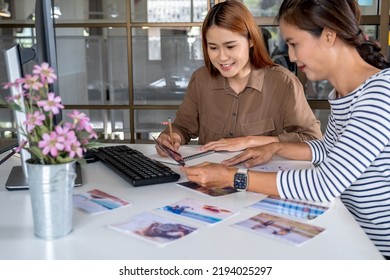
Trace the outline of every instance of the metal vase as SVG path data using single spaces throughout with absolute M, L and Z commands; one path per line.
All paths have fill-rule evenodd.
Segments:
M 74 182 L 76 177 L 75 168 L 75 161 L 69 163 L 48 165 L 34 164 L 30 159 L 27 163 L 29 189 L 31 200 L 34 225 L 34 232 L 37 237 L 45 239 L 54 239 L 62 237 L 70 233 L 73 227 L 73 194 Z

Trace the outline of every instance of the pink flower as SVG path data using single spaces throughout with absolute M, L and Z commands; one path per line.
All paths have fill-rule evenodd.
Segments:
M 58 152 L 63 150 L 64 148 L 64 144 L 59 142 L 58 140 L 58 136 L 56 132 L 53 131 L 49 133 L 51 134 L 46 133 L 42 135 L 42 140 L 38 142 L 38 147 L 42 149 L 42 153 L 45 155 L 51 154 L 51 156 L 56 157 L 58 154 Z
M 81 147 L 81 143 L 78 141 L 77 141 L 73 143 L 72 144 L 69 151 L 69 156 L 73 158 L 73 157 L 77 157 L 76 156 L 81 158 L 83 155 L 83 149 Z
M 86 116 L 86 114 L 85 113 L 81 113 L 77 110 L 73 110 L 73 113 L 68 114 L 68 116 L 72 118 L 74 121 L 74 125 L 76 128 L 76 130 L 83 130 L 87 131 L 90 135 L 89 136 L 90 139 L 97 139 L 97 135 L 92 126 L 90 123 L 90 118 Z
M 55 130 L 56 132 L 58 137 L 57 140 L 64 144 L 64 150 L 69 152 L 71 149 L 72 144 L 78 141 L 75 132 L 76 131 L 70 130 L 72 128 L 68 125 L 63 126 L 65 127 L 57 126 L 56 125 Z
M 89 129 L 85 130 L 89 133 L 90 133 L 89 139 L 97 139 L 98 137 L 97 133 L 94 131 L 92 126 L 89 126 Z
M 90 121 L 89 117 L 87 117 L 85 113 L 81 113 L 77 110 L 73 110 L 73 113 L 68 114 L 68 116 L 72 118 L 74 120 L 74 124 L 76 128 L 76 129 L 81 130 L 86 128 L 86 126 L 89 126 L 89 121 Z
M 44 61 L 41 65 L 34 65 L 33 74 L 35 74 L 40 75 L 42 82 L 52 83 L 57 79 L 57 75 L 54 73 L 54 69 L 48 66 L 50 65 Z
M 8 89 L 13 87 L 18 88 L 20 88 L 18 87 L 22 84 L 18 81 L 20 80 L 18 79 L 13 82 L 7 82 L 3 83 L 3 89 Z
M 42 126 L 45 119 L 46 118 L 44 114 L 39 111 L 35 111 L 33 114 L 29 113 L 27 113 L 26 117 L 26 121 L 23 123 L 27 125 L 27 131 L 30 132 L 32 131 L 35 126 Z
M 6 100 L 9 102 L 14 102 L 16 103 L 21 100 L 22 96 L 21 94 L 18 94 L 14 96 L 10 96 L 6 97 Z
M 28 89 L 32 89 L 38 91 L 43 87 L 43 85 L 39 80 L 39 76 L 37 75 L 33 75 L 27 74 L 24 80 L 24 83 L 23 88 Z
M 15 86 L 15 83 L 11 82 L 7 82 L 3 83 L 3 89 L 6 89 L 11 88 Z
M 47 100 L 41 100 L 37 102 L 37 105 L 41 107 L 43 107 L 44 110 L 48 112 L 50 111 L 54 114 L 58 114 L 59 113 L 59 109 L 63 109 L 64 107 L 61 103 L 61 98 L 53 93 L 48 93 Z
M 69 126 L 65 126 L 57 125 L 55 128 L 55 130 L 59 139 L 60 137 L 62 142 L 63 140 L 61 139 L 64 139 L 68 137 L 68 134 L 70 130 L 70 127 Z

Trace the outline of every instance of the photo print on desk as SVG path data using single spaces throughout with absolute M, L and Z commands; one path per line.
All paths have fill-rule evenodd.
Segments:
M 119 223 L 109 225 L 108 228 L 118 231 L 125 234 L 130 235 L 160 246 L 164 246 L 171 243 L 196 231 L 197 228 L 186 225 L 182 223 L 167 219 L 149 212 L 143 212 L 129 219 Z
M 214 205 L 209 204 L 201 201 L 189 198 L 186 198 L 179 201 L 169 205 L 157 209 L 166 212 L 192 219 L 203 222 L 209 224 L 214 224 L 222 221 L 228 218 L 237 214 L 238 212 L 233 211 L 225 208 Z
M 312 220 L 323 214 L 324 212 L 330 208 L 328 206 L 318 205 L 311 203 L 303 201 L 299 201 L 290 199 L 283 199 L 279 197 L 273 196 L 269 196 L 249 206 L 249 208 L 261 210 L 272 213 L 284 215 L 304 220 Z
M 84 193 L 78 194 L 73 194 L 73 202 L 75 208 L 80 209 L 89 214 L 96 214 L 110 211 L 126 206 L 131 205 L 131 203 L 112 195 L 106 193 L 97 189 L 93 189 Z
M 205 195 L 213 197 L 218 197 L 238 192 L 232 187 L 216 188 L 208 187 L 204 187 L 194 182 L 188 181 L 184 182 L 177 183 L 177 185 L 182 186 L 189 189 Z
M 294 244 L 299 245 L 313 238 L 325 230 L 324 228 L 311 225 L 292 220 L 282 217 L 265 213 L 261 213 L 250 218 L 235 224 L 232 226 L 246 230 L 250 231 L 254 233 L 262 235 L 267 236 Z

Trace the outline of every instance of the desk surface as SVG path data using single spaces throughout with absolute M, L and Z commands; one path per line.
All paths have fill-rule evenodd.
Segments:
M 89 215 L 76 209 L 74 211 L 74 228 L 72 233 L 61 239 L 46 241 L 34 237 L 30 198 L 28 191 L 7 191 L 4 186 L 12 166 L 20 164 L 19 158 L 13 157 L 0 167 L 0 259 L 138 259 L 165 259 L 169 260 L 176 259 L 201 260 L 214 259 L 223 260 L 252 259 L 297 259 L 302 260 L 311 259 L 318 260 L 341 259 L 382 259 L 381 255 L 339 199 L 332 202 L 330 209 L 321 216 L 309 223 L 326 228 L 324 232 L 300 246 L 293 245 L 231 227 L 235 223 L 248 218 L 259 212 L 245 207 L 259 200 L 265 196 L 248 192 L 242 192 L 216 198 L 209 198 L 204 195 L 178 186 L 174 183 L 137 187 L 133 187 L 102 164 L 98 162 L 82 166 L 84 185 L 75 189 L 75 193 L 81 193 L 96 188 L 132 202 L 131 206 L 98 215 Z M 136 238 L 108 229 L 107 225 L 125 220 L 140 212 L 149 211 L 154 212 L 156 208 L 173 203 L 186 197 L 198 199 L 239 211 L 239 214 L 216 225 L 210 226 L 188 220 L 182 217 L 173 217 L 166 213 L 159 214 L 196 226 L 199 230 L 164 247 L 160 247 Z M 154 145 L 135 145 L 130 146 L 148 155 L 155 153 Z M 175 171 L 180 172 L 176 166 L 171 166 Z M 186 181 L 185 175 L 179 181 Z

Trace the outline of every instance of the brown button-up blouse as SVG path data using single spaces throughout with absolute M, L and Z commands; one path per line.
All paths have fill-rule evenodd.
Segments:
M 280 142 L 295 142 L 321 138 L 320 123 L 315 117 L 307 102 L 302 85 L 296 76 L 288 70 L 280 66 L 274 66 L 269 68 L 253 69 L 248 82 L 243 91 L 238 94 L 229 86 L 226 78 L 220 75 L 213 80 L 205 67 L 198 68 L 192 75 L 185 96 L 172 124 L 173 130 L 181 136 L 182 144 L 186 144 L 192 139 L 198 138 L 198 144 L 202 145 L 218 139 L 252 135 L 278 136 Z M 168 133 L 167 129 L 162 133 Z

